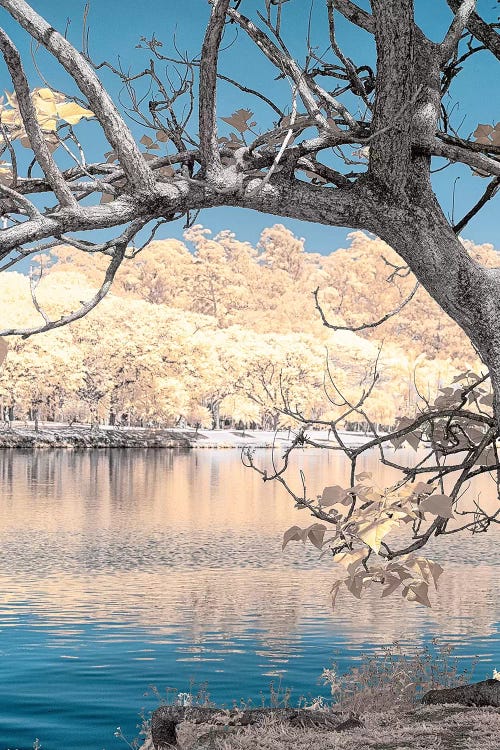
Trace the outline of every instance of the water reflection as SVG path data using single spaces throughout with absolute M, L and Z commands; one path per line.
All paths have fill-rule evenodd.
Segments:
M 5 675 L 27 686 L 43 672 L 61 687 L 57 711 L 73 713 L 92 695 L 104 683 L 128 690 L 127 699 L 135 706 L 146 685 L 162 676 L 197 673 L 219 696 L 234 690 L 234 675 L 241 679 L 242 695 L 256 694 L 258 678 L 283 673 L 314 690 L 314 681 L 337 647 L 346 658 L 358 658 L 361 648 L 398 640 L 418 645 L 434 634 L 465 645 L 474 637 L 473 654 L 481 645 L 483 661 L 500 654 L 498 588 L 497 528 L 473 538 L 464 535 L 434 539 L 426 553 L 445 566 L 438 596 L 431 594 L 433 610 L 409 604 L 395 596 L 380 601 L 378 592 L 369 593 L 361 604 L 344 592 L 332 615 L 328 595 L 331 580 L 344 572 L 312 548 L 294 544 L 281 553 L 282 533 L 289 525 L 311 523 L 306 512 L 295 510 L 283 488 L 273 483 L 263 484 L 259 476 L 241 465 L 238 451 L 111 450 L 113 451 L 3 451 L 0 455 L 0 654 Z M 314 493 L 326 485 L 347 482 L 348 471 L 340 455 L 307 450 L 298 456 L 294 471 L 302 466 Z M 373 471 L 375 481 L 388 485 L 394 476 L 369 455 L 360 468 Z M 22 743 L 7 719 L 11 747 Z M 32 688 L 9 710 L 20 713 Z M 71 748 L 91 747 L 78 741 L 76 729 Z M 109 705 L 102 722 L 113 726 Z M 488 477 L 481 478 L 483 494 L 490 488 Z
M 16 602 L 30 602 L 31 608 L 49 618 L 74 622 L 81 618 L 119 620 L 121 612 L 143 626 L 166 627 L 180 624 L 194 636 L 205 629 L 226 630 L 228 634 L 243 632 L 251 618 L 267 636 L 281 639 L 300 629 L 303 618 L 314 617 L 347 630 L 351 639 L 366 639 L 367 629 L 375 640 L 390 641 L 404 625 L 418 632 L 423 624 L 449 633 L 451 624 L 459 634 L 486 634 L 498 619 L 496 592 L 498 528 L 494 527 L 487 535 L 457 535 L 433 540 L 428 553 L 447 567 L 433 611 L 405 604 L 396 597 L 381 602 L 376 594 L 368 597 L 362 609 L 346 594 L 334 616 L 329 610 L 328 589 L 336 570 L 326 556 L 322 560 L 314 549 L 293 543 L 281 554 L 280 543 L 283 530 L 294 523 L 307 525 L 308 515 L 293 508 L 283 488 L 271 482 L 264 485 L 257 474 L 243 467 L 235 451 L 188 452 L 153 450 L 83 452 L 62 451 L 27 453 L 7 451 L 0 465 L 3 487 L 0 520 L 0 563 L 2 592 L 10 599 L 10 613 Z M 318 491 L 327 483 L 346 481 L 348 471 L 339 455 L 308 451 L 299 456 L 300 464 Z M 371 456 L 362 468 L 373 470 L 376 481 L 387 484 L 393 476 Z

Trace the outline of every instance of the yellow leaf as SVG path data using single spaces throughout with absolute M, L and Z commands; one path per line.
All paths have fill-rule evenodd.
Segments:
M 83 117 L 88 118 L 94 117 L 94 113 L 90 110 L 83 108 L 77 104 L 72 102 L 57 105 L 57 111 L 61 119 L 72 125 L 77 124 Z
M 51 89 L 47 88 L 37 88 L 39 89 L 35 89 L 34 93 L 41 98 L 45 100 L 50 100 L 54 101 L 55 97 L 54 93 Z
M 362 549 L 347 553 L 340 553 L 334 556 L 333 561 L 339 563 L 345 567 L 350 576 L 352 574 L 361 561 L 363 559 L 367 556 L 368 550 L 367 546 L 362 548 Z
M 396 519 L 391 519 L 387 518 L 382 520 L 362 522 L 359 525 L 357 534 L 361 540 L 377 553 L 379 552 L 381 541 L 383 537 L 391 531 L 393 527 L 399 525 L 399 521 Z
M 55 120 L 57 117 L 57 112 L 56 108 L 54 104 L 49 102 L 44 102 L 40 100 L 35 103 L 36 108 L 37 118 L 40 122 L 44 118 L 51 118 Z
M 14 109 L 12 110 L 7 110 L 2 112 L 2 123 L 6 125 L 21 125 L 21 118 L 18 110 Z
M 57 127 L 57 121 L 54 117 L 47 115 L 37 116 L 41 128 L 45 131 L 49 131 L 54 132 Z

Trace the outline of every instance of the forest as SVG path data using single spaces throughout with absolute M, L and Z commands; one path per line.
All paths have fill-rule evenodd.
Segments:
M 290 417 L 280 415 L 280 405 L 287 403 L 311 419 L 335 419 L 339 413 L 335 388 L 351 401 L 358 398 L 377 372 L 378 379 L 365 404 L 371 420 L 388 428 L 402 414 L 413 414 L 420 399 L 435 399 L 460 371 L 481 369 L 480 361 L 464 333 L 416 283 L 413 275 L 386 243 L 363 232 L 352 232 L 348 247 L 311 253 L 303 240 L 279 223 L 263 231 L 255 247 L 227 229 L 214 236 L 199 223 L 184 231 L 184 242 L 176 239 L 154 240 L 139 252 L 130 246 L 109 295 L 83 319 L 33 337 L 10 337 L 9 354 L 0 375 L 0 399 L 4 419 L 146 426 L 250 426 L 271 429 L 290 424 Z M 63 316 L 100 287 L 108 261 L 98 253 L 91 260 L 76 248 L 62 245 L 33 258 L 28 273 L 5 272 L 0 275 L 0 307 L 4 325 L 20 327 L 38 324 L 43 316 Z M 477 245 L 462 239 L 466 252 L 487 267 L 498 265 L 498 254 L 491 244 Z M 394 311 L 381 326 L 369 327 L 390 311 Z M 324 326 L 320 312 L 333 328 Z

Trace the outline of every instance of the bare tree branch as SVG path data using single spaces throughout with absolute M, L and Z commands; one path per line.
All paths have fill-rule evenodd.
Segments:
M 398 307 L 384 315 L 383 317 L 376 321 L 357 326 L 341 325 L 333 324 L 328 321 L 320 304 L 318 296 L 319 292 L 319 286 L 313 293 L 315 301 L 315 306 L 319 313 L 324 326 L 335 331 L 347 331 L 356 332 L 377 327 L 381 325 L 389 319 L 397 314 L 409 303 L 416 293 L 420 285 L 418 282 L 417 282 L 410 294 L 402 301 Z
M 473 207 L 466 213 L 462 219 L 453 226 L 454 231 L 458 235 L 478 212 L 483 208 L 483 206 L 497 194 L 500 184 L 500 176 L 497 176 L 496 178 L 490 181 L 486 189 L 481 197 Z

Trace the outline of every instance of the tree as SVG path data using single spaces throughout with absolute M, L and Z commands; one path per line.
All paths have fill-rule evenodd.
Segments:
M 370 14 L 348 0 L 326 0 L 324 11 L 330 42 L 329 54 L 319 58 L 309 39 L 306 66 L 302 68 L 288 53 L 281 35 L 286 25 L 284 3 L 265 3 L 265 11 L 254 23 L 227 0 L 213 0 L 200 57 L 184 61 L 186 72 L 177 91 L 167 93 L 168 84 L 159 78 L 155 65 L 164 61 L 159 40 L 142 41 L 152 56 L 151 66 L 140 75 L 164 97 L 133 104 L 137 115 L 155 137 L 145 136 L 140 147 L 114 102 L 100 83 L 86 48 L 81 53 L 23 0 L 2 0 L 0 6 L 62 65 L 84 97 L 81 101 L 43 87 L 31 93 L 18 50 L 4 31 L 0 36 L 0 46 L 15 89 L 2 111 L 4 152 L 10 153 L 12 166 L 3 165 L 2 210 L 8 225 L 2 233 L 1 248 L 5 258 L 13 252 L 22 257 L 33 252 L 32 242 L 49 244 L 59 237 L 90 253 L 99 252 L 110 259 L 104 293 L 139 229 L 156 220 L 167 221 L 205 207 L 232 205 L 301 219 L 370 230 L 394 247 L 439 305 L 463 328 L 489 368 L 496 398 L 500 385 L 498 292 L 499 272 L 474 263 L 456 237 L 470 215 L 453 227 L 441 211 L 430 180 L 432 156 L 462 163 L 492 179 L 481 205 L 496 192 L 498 179 L 499 128 L 482 124 L 470 139 L 454 135 L 444 97 L 463 66 L 481 47 L 498 59 L 500 43 L 496 28 L 475 13 L 473 0 L 447 0 L 455 15 L 441 42 L 430 41 L 415 22 L 412 0 L 372 1 Z M 255 134 L 251 110 L 241 109 L 224 120 L 233 128 L 229 136 L 219 137 L 216 109 L 216 85 L 227 78 L 219 69 L 219 53 L 226 24 L 237 26 L 290 84 L 289 115 L 262 92 L 251 92 L 268 103 L 278 121 L 246 143 Z M 56 157 L 78 144 L 73 125 L 95 116 L 113 150 L 108 160 L 87 164 L 74 152 L 75 166 L 61 171 Z M 338 13 L 375 41 L 377 66 L 356 66 L 338 45 L 335 22 Z M 199 139 L 195 139 L 176 109 L 180 96 L 194 94 L 194 74 L 199 74 L 198 123 Z M 20 176 L 15 155 L 18 142 L 31 148 L 41 176 Z M 71 233 L 126 225 L 118 236 L 101 244 L 75 238 Z M 367 167 L 341 172 L 346 147 L 369 150 Z M 56 203 L 45 209 L 37 207 L 36 196 L 50 194 Z M 169 142 L 175 149 L 165 156 L 154 156 L 153 147 Z M 330 92 L 317 82 L 322 78 L 343 83 Z M 329 165 L 318 160 L 332 149 L 338 154 Z M 133 76 L 116 71 L 131 92 Z M 88 199 L 104 195 L 111 201 L 88 205 Z M 64 319 L 45 323 L 36 330 L 65 323 Z M 88 304 L 68 318 L 85 314 Z
M 51 319 L 32 296 L 43 324 L 1 332 L 26 336 L 63 325 L 85 315 L 107 292 L 124 258 L 139 251 L 132 244 L 139 231 L 185 215 L 189 225 L 200 208 L 233 206 L 335 226 L 371 231 L 391 246 L 441 308 L 463 329 L 487 368 L 493 391 L 491 415 L 483 413 L 490 396 L 484 390 L 485 376 L 469 375 L 461 386 L 442 396 L 463 419 L 474 421 L 476 438 L 464 438 L 472 463 L 495 441 L 500 425 L 500 267 L 488 268 L 471 257 L 457 235 L 498 190 L 500 178 L 500 126 L 481 122 L 472 135 L 459 133 L 448 97 L 462 70 L 477 54 L 488 54 L 493 66 L 500 57 L 500 38 L 489 8 L 476 14 L 474 0 L 445 0 L 452 12 L 449 25 L 439 41 L 430 40 L 415 20 L 413 0 L 371 0 L 371 13 L 349 0 L 324 0 L 321 33 L 329 38 L 328 52 L 319 55 L 312 28 L 306 38 L 305 64 L 300 65 L 286 47 L 286 16 L 292 3 L 266 0 L 251 19 L 240 10 L 241 0 L 213 0 L 200 56 L 169 58 L 156 38 L 140 42 L 150 57 L 149 67 L 136 74 L 126 73 L 108 61 L 95 66 L 86 47 L 80 52 L 23 0 L 0 0 L 0 6 L 61 65 L 77 88 L 67 94 L 42 87 L 31 91 L 18 50 L 5 32 L 0 30 L 0 47 L 15 90 L 2 107 L 3 150 L 11 159 L 1 167 L 1 210 L 6 225 L 0 237 L 4 267 L 62 241 L 90 254 L 102 254 L 109 263 L 100 290 L 76 310 Z M 489 182 L 481 197 L 457 223 L 447 219 L 432 185 L 432 169 L 437 159 L 462 165 Z M 232 27 L 275 69 L 265 91 L 253 89 L 226 74 L 223 35 Z M 257 124 L 250 109 L 242 108 L 221 118 L 230 129 L 219 129 L 216 104 L 218 85 L 228 85 L 268 106 L 272 114 Z M 149 132 L 138 140 L 98 78 L 97 68 L 112 68 L 130 96 L 130 112 Z M 95 161 L 85 160 L 73 126 L 95 117 L 112 151 Z M 366 59 L 354 63 L 350 51 L 340 47 L 336 25 L 341 15 L 365 41 Z M 430 528 L 444 533 L 449 515 L 448 500 L 428 504 L 443 511 Z M 158 72 L 167 63 L 182 69 L 178 86 Z M 23 175 L 18 152 L 25 146 L 33 151 L 33 162 Z M 98 244 L 93 231 L 116 228 L 117 235 Z M 452 418 L 439 402 L 429 420 Z M 278 260 L 279 248 L 270 237 L 265 251 Z M 371 390 L 356 404 L 345 401 L 347 411 L 360 410 Z M 134 85 L 152 87 L 150 96 L 137 95 Z M 69 152 L 75 165 L 64 169 L 62 155 Z M 356 492 L 346 491 L 354 513 Z M 470 402 L 478 406 L 477 413 L 465 408 Z M 415 503 L 425 502 L 419 490 Z M 405 518 L 418 511 L 408 507 Z M 369 548 L 380 552 L 378 541 Z M 198 107 L 192 106 L 198 91 Z

